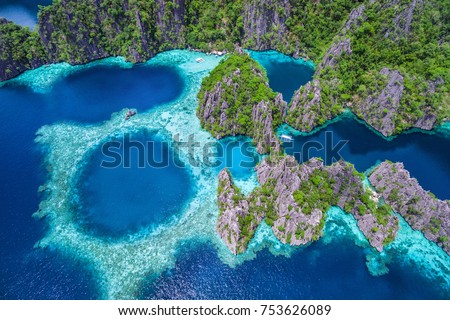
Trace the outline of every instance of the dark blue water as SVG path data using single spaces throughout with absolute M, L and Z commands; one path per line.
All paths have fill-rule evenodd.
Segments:
M 363 172 L 371 167 L 378 161 L 389 160 L 403 162 L 406 169 L 410 171 L 411 175 L 417 179 L 424 189 L 432 191 L 438 197 L 442 199 L 450 199 L 450 140 L 439 135 L 430 135 L 418 132 L 400 135 L 392 141 L 388 141 L 373 132 L 366 126 L 349 117 L 332 124 L 312 135 L 296 137 L 293 145 L 285 144 L 285 151 L 289 154 L 296 154 L 296 158 L 300 161 L 304 161 L 314 156 L 323 158 L 329 164 L 342 156 L 343 159 L 354 164 L 357 170 Z M 339 141 L 349 141 L 340 149 Z M 333 159 L 334 154 L 338 156 Z
M 140 110 L 146 110 L 157 104 L 175 99 L 183 89 L 183 83 L 175 69 L 140 66 L 130 70 L 101 68 L 94 68 L 61 80 L 52 91 L 44 95 L 35 93 L 24 87 L 0 87 L 0 162 L 0 197 L 2 222 L 0 226 L 0 298 L 16 299 L 51 298 L 67 299 L 95 297 L 98 295 L 94 288 L 90 291 L 73 284 L 78 283 L 82 286 L 92 283 L 89 273 L 84 272 L 83 269 L 64 258 L 42 250 L 33 250 L 33 245 L 43 236 L 45 222 L 36 221 L 30 216 L 37 210 L 40 199 L 37 192 L 38 187 L 45 181 L 45 171 L 42 167 L 42 156 L 34 143 L 35 133 L 42 125 L 66 120 L 93 123 L 109 119 L 111 114 L 127 106 L 133 106 Z M 104 84 L 112 85 L 114 90 L 107 90 Z M 25 280 L 32 282 L 29 286 L 23 285 Z M 69 285 L 64 289 L 60 288 Z
M 77 220 L 81 222 L 86 229 L 100 236 L 117 237 L 136 232 L 143 227 L 154 226 L 167 221 L 175 213 L 179 211 L 193 193 L 193 187 L 187 170 L 169 145 L 153 134 L 147 133 L 127 137 L 109 142 L 109 153 L 105 154 L 100 147 L 94 154 L 83 179 L 82 186 L 83 209 Z
M 38 5 L 47 5 L 51 4 L 52 0 L 18 0 L 14 1 L 8 0 L 0 0 L 0 17 L 3 17 L 20 25 L 33 29 L 37 22 Z
M 128 70 L 99 67 L 78 73 L 60 81 L 51 92 L 44 95 L 34 93 L 23 87 L 0 87 L 0 106 L 1 118 L 0 135 L 1 187 L 2 221 L 0 228 L 0 299 L 87 299 L 99 296 L 89 270 L 84 265 L 50 250 L 32 249 L 45 232 L 45 222 L 32 220 L 31 214 L 38 209 L 39 197 L 36 190 L 45 180 L 41 154 L 33 142 L 36 130 L 43 125 L 61 121 L 77 121 L 83 123 L 93 123 L 108 119 L 111 113 L 126 107 L 134 107 L 143 112 L 157 104 L 175 99 L 182 92 L 183 84 L 176 71 L 166 68 L 151 68 L 142 66 Z M 441 298 L 438 287 L 420 275 L 419 270 L 402 267 L 401 257 L 389 264 L 390 274 L 374 278 L 366 271 L 364 250 L 355 246 L 352 241 L 346 239 L 328 245 L 318 242 L 288 258 L 276 257 L 265 251 L 259 253 L 256 259 L 233 269 L 221 263 L 212 247 L 204 244 L 180 251 L 176 266 L 145 287 L 141 295 L 146 298 L 222 298 L 262 298 L 266 299 L 285 298 L 295 299 L 308 298 L 324 299 L 333 298 L 399 298 L 408 299 Z M 123 234 L 137 230 L 141 227 L 165 221 L 177 207 L 188 201 L 189 194 L 178 189 L 167 190 L 169 184 L 180 183 L 184 189 L 189 189 L 185 171 L 170 167 L 167 172 L 169 183 L 164 182 L 165 176 L 159 171 L 133 168 L 107 172 L 97 167 L 100 156 L 97 152 L 87 170 L 92 176 L 85 189 L 87 208 L 92 212 L 83 216 L 85 225 L 95 233 Z M 402 135 L 389 143 L 353 120 L 343 120 L 309 137 L 297 137 L 296 149 L 306 141 L 325 139 L 325 131 L 333 131 L 334 145 L 341 138 L 351 141 L 340 151 L 345 160 L 354 162 L 358 170 L 365 170 L 379 160 L 389 159 L 403 162 L 424 187 L 431 190 L 440 197 L 448 198 L 449 166 L 449 140 L 440 137 L 420 134 Z M 229 167 L 236 176 L 246 178 L 252 170 L 232 163 Z M 145 197 L 172 192 L 177 202 L 168 203 L 166 197 Z M 158 140 L 154 135 L 134 137 L 139 140 Z M 249 158 L 238 153 L 237 159 Z M 123 211 L 127 211 L 127 217 L 123 217 Z M 297 77 L 303 76 L 294 72 Z
M 321 241 L 314 243 L 302 251 L 295 252 L 290 258 L 274 256 L 267 250 L 257 253 L 257 258 L 232 269 L 221 262 L 212 246 L 205 244 L 181 251 L 175 267 L 144 287 L 141 294 L 144 299 L 420 299 L 449 299 L 443 296 L 441 290 L 422 277 L 419 270 L 401 268 L 399 261 L 391 263 L 389 274 L 373 278 L 367 271 L 364 252 L 349 239 L 344 238 L 326 245 Z
M 260 52 L 250 51 L 251 57 L 259 62 L 266 70 L 270 86 L 274 91 L 282 93 L 284 100 L 288 102 L 290 101 L 295 91 L 299 89 L 300 86 L 305 84 L 312 79 L 314 72 L 314 68 L 311 64 L 300 59 L 296 60 L 290 57 L 282 55 L 274 51 L 270 51 Z

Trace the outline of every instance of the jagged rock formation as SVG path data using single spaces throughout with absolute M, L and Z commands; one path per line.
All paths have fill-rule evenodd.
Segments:
M 412 21 L 413 23 L 414 14 L 419 14 L 423 7 L 423 0 L 412 0 L 408 6 L 401 12 L 394 17 L 392 24 L 392 28 L 386 31 L 385 36 L 386 38 L 390 38 L 394 40 L 400 39 L 403 36 L 407 36 L 410 34 Z
M 361 0 L 346 4 L 325 3 L 313 4 L 305 0 L 292 1 L 288 0 L 241 0 L 237 1 L 223 0 L 140 0 L 128 1 L 106 0 L 54 0 L 52 5 L 40 9 L 37 31 L 28 31 L 26 37 L 21 38 L 0 26 L 0 34 L 5 32 L 9 40 L 17 42 L 20 38 L 25 44 L 18 50 L 4 45 L 5 41 L 0 42 L 0 51 L 7 52 L 20 51 L 20 55 L 34 55 L 25 60 L 15 55 L 3 55 L 0 60 L 3 65 L 14 66 L 8 73 L 0 72 L 0 81 L 12 78 L 24 71 L 44 64 L 65 61 L 75 65 L 110 56 L 123 56 L 128 60 L 134 62 L 145 61 L 161 51 L 179 48 L 190 48 L 203 51 L 220 50 L 230 51 L 236 43 L 247 48 L 260 50 L 273 49 L 303 57 L 317 57 L 321 47 L 328 44 L 333 35 L 333 31 L 345 17 Z M 310 39 L 312 32 L 317 43 Z M 28 29 L 14 26 L 24 32 Z M 38 58 L 43 61 L 29 62 Z M 327 19 L 332 12 L 333 19 Z
M 332 45 L 326 53 L 315 71 L 315 76 L 313 80 L 305 85 L 295 92 L 290 104 L 288 114 L 286 118 L 287 123 L 297 129 L 306 132 L 310 132 L 317 126 L 324 124 L 328 120 L 332 119 L 343 111 L 342 106 L 338 103 L 338 98 L 331 90 L 322 91 L 323 85 L 328 88 L 338 85 L 336 80 L 329 81 L 324 79 L 320 79 L 319 75 L 327 68 L 334 68 L 343 54 L 349 55 L 352 53 L 350 41 L 347 37 L 340 41 Z
M 349 37 L 344 39 L 332 45 L 325 54 L 317 68 L 315 72 L 319 74 L 324 68 L 328 67 L 332 68 L 336 66 L 340 57 L 344 53 L 348 55 L 352 54 L 351 46 Z
M 312 82 L 300 88 L 295 94 L 290 104 L 286 122 L 297 129 L 308 132 L 338 115 L 346 108 L 350 110 L 384 136 L 391 136 L 413 127 L 429 131 L 437 124 L 450 117 L 450 111 L 444 92 L 448 86 L 443 76 L 430 79 L 425 75 L 418 76 L 418 72 L 406 65 L 396 68 L 404 58 L 399 47 L 405 48 L 405 42 L 412 41 L 417 45 L 419 43 L 413 38 L 423 31 L 420 26 L 428 20 L 422 15 L 429 14 L 433 5 L 446 6 L 439 1 L 427 2 L 420 0 L 410 1 L 390 1 L 372 2 L 353 9 L 333 43 L 323 56 L 317 68 Z M 430 47 L 439 48 L 437 38 L 428 42 Z M 373 50 L 374 54 L 371 59 L 367 53 L 377 46 L 381 46 Z M 404 51 L 410 52 L 418 51 L 414 47 Z M 366 10 L 371 12 L 370 19 L 366 14 Z M 377 19 L 373 14 L 377 10 Z M 369 44 L 369 39 L 376 39 Z M 367 38 L 364 33 L 372 35 Z M 442 103 L 435 103 L 438 99 Z
M 259 153 L 266 153 L 272 150 L 276 152 L 280 151 L 280 143 L 273 130 L 279 125 L 286 111 L 286 104 L 283 100 L 281 94 L 275 94 L 269 87 L 267 78 L 262 68 L 246 54 L 241 55 L 234 55 L 230 57 L 213 70 L 210 76 L 204 80 L 199 95 L 199 105 L 197 113 L 203 128 L 209 131 L 218 139 L 226 136 L 247 135 L 252 137 Z
M 249 202 L 233 184 L 229 171 L 225 169 L 220 172 L 218 179 L 219 179 L 218 196 L 218 203 L 221 214 L 217 223 L 217 231 L 220 237 L 235 255 L 244 251 L 248 243 L 249 239 L 253 236 L 253 232 L 262 220 L 262 215 L 251 215 L 249 211 Z M 247 228 L 243 227 L 245 219 L 249 220 Z
M 397 212 L 404 217 L 407 222 L 413 229 L 422 231 L 426 238 L 436 243 L 443 248 L 446 252 L 450 254 L 450 205 L 449 201 L 439 200 L 432 194 L 421 187 L 416 179 L 412 178 L 402 163 L 392 163 L 387 161 L 380 164 L 371 174 L 369 178 L 370 182 L 382 195 L 385 201 Z
M 222 49 L 233 50 L 235 44 L 259 50 L 274 49 L 297 56 L 317 58 L 318 65 L 313 82 L 297 91 L 290 105 L 287 123 L 302 131 L 310 131 L 349 108 L 358 116 L 386 136 L 399 133 L 412 127 L 428 130 L 450 118 L 448 103 L 448 78 L 445 72 L 449 67 L 445 55 L 449 42 L 446 22 L 449 18 L 444 0 L 379 1 L 342 3 L 321 1 L 313 4 L 304 0 L 244 0 L 231 2 L 227 0 L 214 1 L 182 0 L 139 0 L 122 2 L 114 0 L 55 0 L 53 4 L 40 10 L 37 33 L 0 20 L 0 81 L 12 78 L 24 71 L 48 63 L 66 61 L 76 65 L 109 56 L 123 56 L 134 62 L 143 62 L 163 50 L 188 47 L 203 50 Z M 432 89 L 426 88 L 426 83 L 435 83 Z M 430 21 L 435 27 L 427 27 Z
M 262 186 L 254 190 L 248 197 L 244 197 L 232 183 L 229 171 L 223 170 L 219 176 L 218 198 L 220 213 L 216 228 L 217 232 L 234 254 L 243 252 L 254 233 L 256 228 L 263 219 L 271 226 L 274 233 L 280 241 L 294 245 L 302 245 L 318 239 L 322 234 L 325 218 L 325 212 L 333 205 L 338 206 L 354 216 L 358 222 L 358 226 L 369 240 L 370 244 L 379 251 L 394 239 L 398 229 L 398 221 L 390 212 L 389 208 L 378 203 L 377 194 L 363 186 L 360 174 L 355 171 L 353 166 L 344 162 L 339 162 L 327 167 L 319 159 L 313 159 L 299 166 L 295 159 L 290 156 L 265 158 L 256 168 L 259 182 Z
M 385 67 L 380 71 L 380 75 L 384 76 L 386 84 L 379 89 L 377 88 L 373 94 L 369 95 L 365 101 L 360 106 L 359 111 L 365 121 L 385 136 L 392 135 L 395 131 L 395 118 L 398 112 L 398 111 L 404 88 L 404 79 L 398 70 L 391 70 Z
M 362 5 L 352 10 L 349 15 L 341 31 L 341 35 L 346 35 L 348 31 L 353 30 L 361 25 L 361 23 L 367 19 L 367 17 L 364 13 L 365 9 L 365 5 L 363 3 Z
M 322 124 L 327 120 L 333 118 L 334 116 L 329 107 L 322 102 L 322 93 L 320 80 L 314 79 L 295 92 L 290 105 L 288 114 L 286 118 L 287 123 L 295 128 L 305 132 L 311 132 L 317 125 Z
M 244 15 L 243 19 L 244 29 L 244 38 L 243 42 L 246 47 L 250 47 L 259 50 L 267 50 L 277 48 L 280 50 L 289 46 L 286 36 L 288 29 L 285 23 L 287 19 L 291 14 L 291 6 L 289 0 L 250 0 L 244 4 Z
M 164 0 L 156 0 L 156 25 L 159 35 L 160 33 L 159 40 L 162 44 L 161 50 L 167 50 L 176 47 L 185 47 L 185 15 L 186 5 L 185 0 L 176 0 L 169 4 Z M 142 34 L 146 31 L 142 30 Z

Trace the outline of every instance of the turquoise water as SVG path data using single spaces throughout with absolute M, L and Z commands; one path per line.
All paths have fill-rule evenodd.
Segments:
M 86 267 L 70 257 L 45 250 L 33 249 L 34 244 L 45 235 L 46 222 L 33 219 L 30 215 L 37 210 L 42 197 L 37 188 L 45 182 L 47 169 L 42 164 L 43 151 L 34 142 L 36 131 L 43 125 L 63 121 L 86 123 L 95 123 L 109 119 L 112 113 L 129 106 L 142 110 L 147 110 L 161 103 L 175 99 L 183 90 L 183 82 L 176 70 L 166 67 L 153 67 L 139 66 L 131 69 L 104 67 L 96 67 L 78 72 L 70 76 L 60 78 L 51 90 L 45 94 L 37 93 L 25 86 L 9 84 L 0 89 L 0 109 L 2 122 L 0 128 L 1 161 L 0 172 L 2 179 L 0 186 L 0 197 L 3 210 L 0 228 L 0 298 L 15 299 L 85 299 L 99 296 L 96 288 Z
M 6 299 L 168 298 L 221 299 L 344 299 L 381 298 L 406 299 L 449 298 L 450 264 L 448 255 L 403 223 L 399 238 L 382 254 L 376 254 L 358 232 L 354 219 L 342 212 L 329 212 L 324 238 L 312 245 L 294 250 L 279 243 L 268 228 L 260 228 L 246 253 L 237 257 L 232 256 L 215 234 L 217 172 L 224 167 L 229 167 L 238 185 L 248 192 L 256 185 L 253 167 L 257 158 L 251 145 L 246 154 L 240 154 L 238 146 L 248 146 L 246 137 L 229 138 L 218 142 L 201 129 L 195 114 L 197 92 L 202 79 L 220 62 L 218 58 L 185 51 L 172 51 L 158 56 L 150 63 L 134 67 L 112 60 L 84 67 L 55 66 L 27 73 L 23 77 L 0 88 L 0 107 L 2 122 L 0 135 L 3 184 L 0 191 L 3 222 L 0 227 L 0 297 Z M 346 160 L 355 162 L 358 170 L 365 170 L 379 160 L 391 157 L 403 161 L 415 176 L 425 170 L 419 181 L 438 195 L 445 197 L 448 184 L 446 154 L 438 145 L 447 145 L 447 139 L 436 135 L 403 135 L 388 142 L 354 121 L 345 119 L 325 129 L 332 132 L 334 143 L 343 138 L 350 141 L 341 151 Z M 223 163 L 214 167 L 204 164 L 202 152 L 192 156 L 200 165 L 189 164 L 189 155 L 185 149 L 167 159 L 174 163 L 160 169 L 149 166 L 137 168 L 138 156 L 132 153 L 130 167 L 105 168 L 98 165 L 106 156 L 101 147 L 129 135 L 136 141 L 154 143 L 156 154 L 173 148 L 169 143 L 175 134 L 180 134 L 184 141 L 193 133 L 201 146 L 221 144 L 224 152 L 216 157 Z M 324 139 L 324 130 L 314 135 L 296 138 L 295 149 L 308 141 Z M 300 84 L 310 78 L 294 65 L 291 75 Z M 126 122 L 123 108 L 137 108 L 138 114 Z M 268 72 L 270 84 L 275 88 L 274 74 Z M 439 170 L 438 176 L 427 166 L 431 163 Z M 42 220 L 31 219 L 31 214 L 37 211 Z M 199 55 L 206 60 L 202 65 L 194 61 Z M 254 163 L 245 168 L 240 164 L 242 160 Z M 287 57 L 279 55 L 279 60 L 286 64 Z M 268 70 L 283 70 L 267 64 Z M 41 195 L 36 190 L 45 183 Z M 36 143 L 32 141 L 39 128 Z M 276 55 L 271 52 L 271 62 Z
M 254 168 L 259 161 L 260 163 L 261 156 L 256 151 L 251 139 L 242 136 L 238 137 L 228 138 L 221 139 L 215 148 L 215 156 L 210 159 L 213 166 L 218 172 L 224 168 L 228 168 L 232 174 L 233 177 L 237 179 L 247 179 L 254 174 Z

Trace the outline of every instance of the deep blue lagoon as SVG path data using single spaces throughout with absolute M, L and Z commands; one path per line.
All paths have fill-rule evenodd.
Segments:
M 282 55 L 275 51 L 264 51 L 260 52 L 254 51 L 249 51 L 251 57 L 259 62 L 265 69 L 269 80 L 269 84 L 274 91 L 282 93 L 283 99 L 289 103 L 295 91 L 299 89 L 300 86 L 311 80 L 314 73 L 314 66 L 312 62 L 307 62 L 301 59 L 294 59 L 294 58 Z
M 99 236 L 104 236 L 113 238 L 137 232 L 144 227 L 156 226 L 161 223 L 167 222 L 173 214 L 177 213 L 187 201 L 192 193 L 192 187 L 189 174 L 171 146 L 153 133 L 142 133 L 133 135 L 127 135 L 121 139 L 115 139 L 109 142 L 108 148 L 96 150 L 92 157 L 89 165 L 81 180 L 82 207 L 77 220 L 86 229 Z M 111 153 L 104 153 L 105 149 Z
M 156 105 L 173 100 L 180 95 L 184 87 L 183 82 L 175 69 L 164 67 L 137 66 L 131 69 L 96 67 L 81 71 L 58 81 L 50 92 L 43 94 L 33 92 L 29 87 L 8 85 L 0 88 L 0 109 L 2 123 L 0 127 L 1 162 L 0 173 L 2 180 L 0 187 L 0 202 L 2 206 L 2 221 L 0 228 L 0 298 L 9 299 L 63 299 L 94 298 L 98 296 L 95 288 L 88 288 L 92 283 L 90 274 L 79 264 L 59 254 L 33 249 L 34 244 L 42 237 L 45 229 L 45 222 L 37 221 L 30 216 L 37 211 L 40 199 L 38 188 L 46 179 L 46 169 L 42 164 L 42 154 L 34 142 L 36 131 L 43 125 L 63 121 L 74 121 L 88 124 L 100 122 L 109 119 L 112 113 L 131 106 L 141 112 L 150 109 Z M 23 280 L 28 278 L 32 285 L 24 286 Z
M 101 297 L 88 265 L 52 249 L 33 249 L 33 245 L 45 234 L 46 222 L 33 220 L 30 215 L 37 210 L 41 197 L 36 190 L 46 179 L 42 153 L 33 142 L 37 130 L 43 125 L 66 121 L 89 125 L 107 120 L 111 114 L 127 107 L 143 112 L 163 103 L 175 100 L 182 93 L 185 84 L 175 68 L 138 66 L 131 69 L 104 67 L 90 68 L 60 79 L 50 92 L 37 94 L 26 87 L 8 85 L 0 88 L 0 108 L 2 123 L 0 127 L 1 159 L 1 185 L 2 223 L 0 227 L 0 299 L 85 299 Z M 327 244 L 322 240 L 295 251 L 291 257 L 275 256 L 265 249 L 257 253 L 257 257 L 232 269 L 220 260 L 215 247 L 206 243 L 188 242 L 178 250 L 175 267 L 151 278 L 138 294 L 143 298 L 156 299 L 344 299 L 413 299 L 448 298 L 438 284 L 428 279 L 419 270 L 403 265 L 401 256 L 390 261 L 388 274 L 376 277 L 370 275 L 365 263 L 368 250 L 355 246 L 352 238 L 344 237 Z M 120 167 L 109 171 L 98 166 L 104 156 L 98 148 L 92 155 L 80 181 L 81 207 L 78 214 L 80 228 L 96 236 L 117 237 L 165 222 L 188 203 L 193 187 L 187 170 L 172 166 L 159 170 Z M 343 119 L 310 136 L 296 138 L 294 148 L 296 152 L 308 141 L 324 142 L 326 131 L 332 131 L 334 143 L 341 139 L 348 140 L 341 153 L 345 160 L 353 162 L 358 170 L 366 170 L 380 160 L 402 161 L 423 186 L 443 198 L 449 198 L 450 169 L 448 165 L 449 139 L 440 136 L 417 133 L 402 135 L 391 141 L 384 140 L 366 127 L 351 119 Z M 294 90 L 311 78 L 312 72 L 298 67 L 300 60 L 290 69 L 285 57 L 279 56 L 282 69 L 272 54 L 271 59 L 261 63 L 268 71 L 270 85 L 289 99 Z M 159 150 L 164 150 L 164 142 L 154 131 L 133 136 L 138 141 L 154 141 Z M 245 179 L 252 173 L 252 168 L 240 168 L 234 161 L 229 167 L 236 178 Z M 243 137 L 226 140 L 237 146 L 242 145 L 247 140 Z M 283 67 L 293 80 L 283 84 Z M 238 159 L 253 159 L 238 154 Z M 236 149 L 232 149 L 229 154 L 236 156 Z M 288 147 L 285 152 L 294 153 Z M 320 152 L 314 155 L 324 157 Z

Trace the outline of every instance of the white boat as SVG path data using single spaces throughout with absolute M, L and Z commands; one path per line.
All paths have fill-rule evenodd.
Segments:
M 204 60 L 203 58 L 197 58 L 196 61 L 197 63 L 201 63 L 205 61 Z
M 294 141 L 294 138 L 288 135 L 284 134 L 281 135 L 281 140 L 284 142 L 290 142 Z

